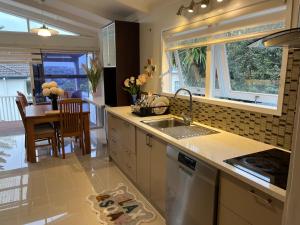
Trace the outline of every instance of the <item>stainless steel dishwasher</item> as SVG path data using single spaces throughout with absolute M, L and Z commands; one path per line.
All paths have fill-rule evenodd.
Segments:
M 167 146 L 167 183 L 166 214 L 167 225 L 216 225 L 217 218 L 216 218 L 218 187 L 218 170 L 215 168 L 191 156 L 172 146 Z

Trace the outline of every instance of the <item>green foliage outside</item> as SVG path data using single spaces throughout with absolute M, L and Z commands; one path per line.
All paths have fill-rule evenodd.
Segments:
M 251 40 L 248 41 L 241 41 L 226 44 L 226 50 L 232 90 L 236 91 L 264 93 L 271 94 L 278 94 L 282 55 L 282 48 L 249 48 L 248 46 Z M 184 76 L 183 77 L 185 85 L 193 87 L 205 87 L 206 59 L 206 55 L 207 47 L 195 47 L 197 48 L 182 49 L 178 51 L 179 58 Z M 174 54 L 173 52 L 171 55 L 171 61 L 173 68 L 177 67 Z
M 278 94 L 280 71 L 281 67 L 282 55 L 282 48 L 250 48 L 246 46 L 252 41 L 240 41 L 226 44 L 227 57 L 231 82 L 231 86 L 232 90 L 239 91 L 253 92 L 273 94 Z
M 205 86 L 206 61 L 206 55 L 207 47 L 205 46 L 206 47 L 201 47 L 186 49 L 178 50 L 179 59 L 180 61 L 182 70 L 185 75 L 184 77 L 184 81 L 187 86 L 196 87 L 200 87 L 204 88 Z

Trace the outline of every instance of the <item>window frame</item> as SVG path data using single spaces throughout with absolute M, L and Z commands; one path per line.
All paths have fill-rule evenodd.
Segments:
M 201 96 L 193 95 L 193 100 L 205 103 L 228 107 L 255 112 L 280 116 L 282 115 L 282 110 L 284 94 L 285 81 L 287 69 L 288 57 L 288 48 L 283 46 L 282 56 L 282 60 L 280 74 L 279 84 L 278 95 L 273 94 L 269 94 L 250 92 L 243 92 L 230 90 L 232 96 L 238 93 L 245 95 L 248 95 L 253 97 L 258 96 L 266 98 L 271 98 L 277 96 L 277 106 L 260 105 L 253 103 L 249 103 L 238 101 L 216 98 L 213 94 L 215 74 L 216 67 L 212 63 L 214 51 L 211 50 L 216 45 L 220 43 L 215 43 L 213 44 L 208 44 L 207 47 L 206 73 L 205 88 L 205 96 Z M 162 71 L 168 71 L 168 63 L 165 61 L 168 60 L 167 45 L 166 41 L 164 38 L 163 30 L 162 35 L 162 54 L 161 58 L 162 66 Z M 169 91 L 164 91 L 171 88 L 164 88 L 164 85 L 170 85 L 170 82 L 164 80 L 164 76 L 168 76 L 168 72 L 162 74 L 161 90 L 161 94 L 170 97 L 175 95 Z M 234 40 L 225 41 L 221 43 L 227 43 L 231 41 L 238 41 L 256 38 L 266 35 L 266 33 L 261 34 L 251 35 L 245 35 Z M 188 99 L 188 97 L 179 93 L 177 97 L 184 99 Z M 230 76 L 229 79 L 227 82 L 230 82 Z M 272 34 L 272 31 L 268 32 Z M 199 46 L 193 46 L 198 48 Z

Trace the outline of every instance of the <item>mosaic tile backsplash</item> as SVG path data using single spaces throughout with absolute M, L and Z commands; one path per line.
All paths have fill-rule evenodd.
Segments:
M 300 70 L 300 50 L 290 50 L 289 52 L 284 94 L 283 107 L 281 116 L 276 116 L 242 110 L 194 101 L 193 104 L 193 108 L 194 120 L 210 126 L 243 136 L 269 144 L 291 150 L 293 128 L 294 126 L 294 121 L 296 106 L 296 102 Z M 170 110 L 172 114 L 180 116 L 182 112 L 189 112 L 189 105 L 188 100 L 171 98 L 171 105 Z

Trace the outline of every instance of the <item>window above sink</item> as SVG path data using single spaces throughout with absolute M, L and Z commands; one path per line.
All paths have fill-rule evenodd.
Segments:
M 162 93 L 171 96 L 179 88 L 188 88 L 193 94 L 194 100 L 223 106 L 276 115 L 281 115 L 285 78 L 288 56 L 288 50 L 285 48 L 251 48 L 247 46 L 260 37 L 286 28 L 287 10 L 286 5 L 281 5 L 273 8 L 250 14 L 249 13 L 233 19 L 218 21 L 208 25 L 209 22 L 203 21 L 202 26 L 183 29 L 177 33 L 176 29 L 165 31 L 163 34 Z M 181 96 L 184 98 L 188 96 Z

